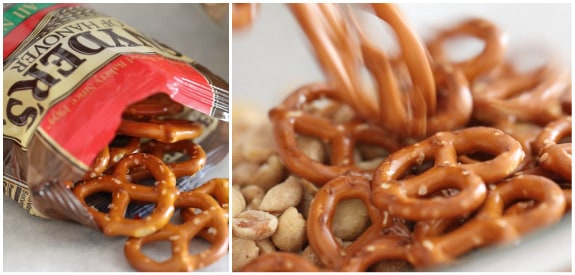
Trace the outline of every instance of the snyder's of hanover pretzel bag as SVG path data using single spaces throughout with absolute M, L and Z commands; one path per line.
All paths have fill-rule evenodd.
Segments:
M 164 93 L 203 120 L 206 125 L 228 120 L 228 84 L 192 59 L 113 18 L 101 14 L 90 8 L 75 4 L 37 4 L 4 4 L 4 83 L 4 112 L 3 117 L 4 157 L 4 193 L 18 202 L 32 214 L 52 218 L 73 220 L 90 225 L 89 214 L 73 195 L 65 183 L 77 181 L 84 176 L 100 151 L 114 139 L 122 119 L 123 112 L 128 106 L 158 93 Z

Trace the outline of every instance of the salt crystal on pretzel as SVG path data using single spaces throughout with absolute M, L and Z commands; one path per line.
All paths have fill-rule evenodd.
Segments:
M 491 191 L 482 207 L 473 217 L 452 231 L 445 233 L 446 223 L 452 222 L 448 219 L 419 221 L 414 232 L 414 243 L 410 250 L 410 263 L 421 267 L 442 264 L 451 263 L 459 256 L 475 248 L 495 243 L 509 243 L 530 232 L 557 222 L 563 215 L 565 207 L 565 201 L 563 193 L 559 186 L 552 181 L 540 176 L 527 175 L 514 177 L 510 180 L 499 184 L 495 189 Z M 518 213 L 504 213 L 505 208 L 513 202 L 522 200 L 535 200 L 535 206 Z M 440 224 L 430 225 L 435 222 Z
M 571 141 L 564 143 L 559 142 L 563 139 L 571 137 L 572 129 L 572 120 L 571 116 L 566 116 L 550 123 L 541 131 L 533 145 L 535 152 L 539 158 L 539 163 L 541 167 L 547 170 L 558 174 L 565 179 L 571 180 L 572 174 L 572 154 L 571 156 L 572 148 Z
M 112 175 L 108 175 L 77 184 L 72 191 L 86 207 L 100 228 L 106 235 L 115 236 L 119 235 L 140 237 L 153 233 L 167 224 L 174 211 L 174 206 L 179 190 L 175 187 L 176 182 L 173 173 L 161 160 L 154 156 L 137 153 L 122 159 L 117 165 Z M 127 178 L 129 168 L 143 164 L 151 173 L 156 181 L 154 186 L 146 186 L 129 182 Z M 135 201 L 156 204 L 151 214 L 142 219 L 131 219 L 125 218 L 126 209 L 131 201 Z M 110 193 L 113 200 L 108 213 L 101 212 L 94 208 L 87 205 L 86 198 L 94 194 L 103 192 Z
M 225 211 L 215 199 L 210 194 L 193 190 L 180 194 L 176 203 L 176 207 L 188 209 L 195 208 L 203 210 L 198 215 L 188 211 L 184 218 L 183 224 L 179 225 L 167 224 L 155 233 L 138 238 L 133 237 L 128 239 L 125 245 L 125 255 L 129 263 L 135 268 L 141 271 L 148 271 L 159 272 L 172 271 L 187 272 L 202 268 L 211 264 L 228 252 L 228 244 L 229 240 L 228 231 L 228 220 Z M 159 262 L 146 256 L 141 250 L 143 246 L 149 243 L 158 241 L 170 241 L 172 249 L 172 256 L 167 260 Z M 189 241 L 198 235 L 200 235 L 205 239 L 211 242 L 212 246 L 207 250 L 191 255 L 189 249 Z

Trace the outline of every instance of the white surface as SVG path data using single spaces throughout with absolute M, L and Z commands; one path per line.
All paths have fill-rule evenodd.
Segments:
M 281 102 L 286 95 L 301 85 L 324 80 L 322 74 L 302 32 L 294 19 L 284 5 L 269 4 L 263 5 L 251 29 L 234 32 L 232 36 L 233 74 L 233 105 L 246 104 L 262 110 L 262 115 L 266 115 L 269 108 Z M 460 19 L 474 16 L 485 18 L 496 24 L 508 34 L 509 42 L 508 52 L 513 53 L 527 47 L 528 49 L 535 45 L 539 48 L 551 50 L 566 66 L 571 67 L 571 4 L 399 4 L 402 11 L 423 37 L 428 37 L 436 28 L 446 25 L 450 25 Z M 564 271 L 572 269 L 571 234 L 571 218 L 566 218 L 558 225 L 529 238 L 525 238 L 520 244 L 510 248 L 491 250 L 467 257 L 460 265 L 453 267 L 453 271 Z
M 125 259 L 123 251 L 125 237 L 111 238 L 94 229 L 68 222 L 41 219 L 29 215 L 8 197 L 4 196 L 3 211 L 3 271 L 135 271 Z M 229 65 L 228 34 L 199 11 L 198 4 L 93 4 L 96 9 L 106 14 L 117 18 L 146 34 L 172 47 L 193 58 L 224 79 L 228 80 Z M 228 177 L 228 158 L 225 158 L 215 169 L 206 175 L 206 179 L 217 177 Z M 214 264 L 198 271 L 229 271 L 229 257 L 226 255 Z

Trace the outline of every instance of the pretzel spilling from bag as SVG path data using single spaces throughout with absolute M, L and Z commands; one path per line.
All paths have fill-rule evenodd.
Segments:
M 206 152 L 192 140 L 202 133 L 203 127 L 199 123 L 178 118 L 182 127 L 172 127 L 173 118 L 184 110 L 183 106 L 160 94 L 131 105 L 124 113 L 125 118 L 118 131 L 118 137 L 129 136 L 128 143 L 121 147 L 112 145 L 104 149 L 90 171 L 85 177 L 87 180 L 75 184 L 71 189 L 74 193 L 87 208 L 101 230 L 108 236 L 128 236 L 125 252 L 129 263 L 135 268 L 141 271 L 191 271 L 208 266 L 227 253 L 228 243 L 228 179 L 213 179 L 190 191 L 182 191 L 176 184 L 176 180 L 193 176 L 206 165 Z M 141 249 L 146 243 L 169 239 L 173 242 L 172 259 L 160 263 L 142 253 Z M 212 244 L 211 248 L 196 255 L 189 255 L 189 242 L 198 235 Z M 128 209 L 139 204 L 148 204 L 153 205 L 151 209 L 131 218 Z M 182 225 L 171 224 L 176 209 L 180 211 L 184 220 Z M 99 196 L 101 200 L 105 193 L 111 202 L 105 207 L 94 203 Z M 138 124 L 137 131 L 131 130 L 132 124 Z M 166 162 L 175 153 L 176 158 Z M 194 209 L 202 213 L 197 215 Z

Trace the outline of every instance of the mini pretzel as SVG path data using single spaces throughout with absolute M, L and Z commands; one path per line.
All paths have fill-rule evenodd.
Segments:
M 335 270 L 341 270 L 344 266 L 347 259 L 355 255 L 357 251 L 361 250 L 373 241 L 377 239 L 399 238 L 406 238 L 410 233 L 403 223 L 398 222 L 390 217 L 389 213 L 381 211 L 372 205 L 371 200 L 372 200 L 370 183 L 366 178 L 359 176 L 349 176 L 341 176 L 329 182 L 318 191 L 311 203 L 306 226 L 309 244 L 319 259 L 328 269 Z M 371 220 L 371 225 L 351 244 L 343 248 L 336 240 L 332 232 L 332 223 L 334 212 L 338 203 L 344 200 L 353 198 L 360 199 L 366 206 L 368 214 Z
M 265 254 L 260 256 L 243 267 L 241 271 L 244 272 L 318 272 L 321 270 L 302 257 L 292 253 L 282 252 L 276 252 Z
M 110 167 L 116 164 L 127 155 L 135 153 L 140 150 L 140 139 L 137 137 L 127 137 L 117 136 L 115 140 L 112 141 L 112 144 L 109 145 L 110 159 Z
M 326 3 L 293 3 L 288 6 L 304 32 L 314 50 L 316 57 L 332 87 L 338 87 L 338 93 L 343 102 L 347 102 L 364 119 L 372 118 L 378 111 L 378 106 L 362 88 L 361 78 L 358 77 L 361 66 L 361 51 L 359 43 L 355 37 L 353 31 L 347 22 L 344 6 Z
M 387 260 L 408 260 L 410 239 L 398 236 L 387 236 L 384 238 L 376 239 L 370 243 L 360 247 L 358 251 L 344 262 L 340 271 L 345 272 L 363 272 L 368 271 L 368 268 L 380 261 Z
M 108 146 L 105 147 L 105 148 L 100 151 L 94 160 L 82 179 L 83 180 L 87 180 L 93 178 L 94 178 L 100 175 L 109 167 L 110 159 L 110 152 Z
M 480 177 L 461 167 L 457 166 L 435 166 L 422 174 L 406 179 L 398 179 L 390 181 L 382 181 L 380 187 L 386 193 L 379 200 L 381 204 L 387 204 L 387 209 L 393 215 L 397 215 L 410 220 L 436 219 L 442 217 L 453 217 L 469 213 L 478 208 L 483 202 L 487 193 L 485 184 Z M 427 198 L 428 195 L 448 188 L 454 188 L 460 191 L 456 195 L 447 197 L 439 196 L 441 197 Z
M 393 4 L 387 3 L 375 3 L 371 5 L 375 15 L 389 24 L 396 34 L 402 52 L 401 54 L 411 77 L 415 90 L 419 91 L 424 99 L 427 110 L 427 114 L 431 114 L 435 112 L 436 104 L 436 85 L 429 59 L 427 55 L 426 47 L 401 13 L 399 8 Z M 386 108 L 386 105 L 381 105 L 380 109 Z
M 164 93 L 159 93 L 127 106 L 122 115 L 126 117 L 141 119 L 146 118 L 165 116 L 172 116 L 181 113 L 185 107 L 183 105 L 171 99 L 170 96 Z
M 161 160 L 154 156 L 140 153 L 136 153 L 128 156 L 121 160 L 114 169 L 113 175 L 105 175 L 76 185 L 73 192 L 86 207 L 98 225 L 105 234 L 111 236 L 121 235 L 139 237 L 153 233 L 164 226 L 168 222 L 174 211 L 174 203 L 179 191 L 175 186 L 176 182 L 173 173 Z M 131 183 L 126 179 L 129 169 L 143 164 L 156 180 L 155 186 L 147 186 Z M 125 213 L 130 201 L 152 203 L 156 204 L 150 215 L 140 219 L 131 219 L 125 218 Z M 87 205 L 85 199 L 90 195 L 103 192 L 111 193 L 112 199 L 108 213 L 101 212 L 94 208 Z
M 124 146 L 119 146 L 113 145 L 107 146 L 98 154 L 83 178 L 81 180 L 86 180 L 97 177 L 102 174 L 108 169 L 116 164 L 125 156 L 129 154 L 134 153 L 139 149 L 139 139 L 131 137 L 128 141 Z
M 373 203 L 379 208 L 386 209 L 393 215 L 415 220 L 462 215 L 478 207 L 484 199 L 486 194 L 486 187 L 483 181 L 487 183 L 498 181 L 513 173 L 524 158 L 524 153 L 519 142 L 497 129 L 486 127 L 473 127 L 451 132 L 440 132 L 429 138 L 418 143 L 403 148 L 391 154 L 376 170 L 373 181 L 374 199 Z M 490 153 L 497 156 L 489 161 L 466 164 L 457 164 L 458 156 L 477 151 Z M 422 174 L 407 178 L 403 178 L 411 167 L 415 165 L 420 165 L 426 160 L 434 159 L 435 166 Z M 459 194 L 451 197 L 443 198 L 423 199 L 435 190 L 456 187 L 460 190 Z M 453 207 L 452 200 L 458 207 Z
M 414 233 L 414 241 L 410 253 L 410 261 L 416 266 L 425 266 L 448 263 L 452 261 L 457 257 L 475 248 L 495 243 L 509 242 L 515 240 L 521 236 L 534 230 L 554 223 L 560 220 L 566 207 L 563 192 L 556 183 L 543 177 L 532 175 L 519 175 L 499 184 L 488 196 L 483 206 L 475 216 L 452 231 L 444 234 L 443 232 L 451 221 L 446 219 L 431 221 L 422 221 L 417 223 Z M 504 214 L 504 209 L 517 200 L 535 200 L 535 206 L 515 214 L 511 213 Z
M 215 178 L 206 182 L 200 186 L 194 189 L 194 192 L 198 192 L 208 194 L 214 197 L 225 211 L 228 212 L 229 205 L 229 180 L 226 178 Z
M 353 152 L 356 143 L 366 143 L 380 146 L 390 151 L 394 151 L 400 146 L 398 141 L 380 128 L 354 120 L 346 123 L 339 124 L 322 117 L 312 115 L 303 111 L 303 107 L 308 103 L 320 98 L 328 98 L 337 99 L 335 92 L 327 88 L 326 84 L 313 84 L 302 87 L 285 99 L 283 103 L 270 111 L 269 116 L 273 124 L 273 128 L 278 154 L 292 172 L 313 182 L 319 186 L 341 174 L 348 172 L 367 176 L 371 176 L 371 171 L 363 170 L 354 165 Z M 297 147 L 296 133 L 303 135 L 315 137 L 330 143 L 332 151 L 330 164 L 324 164 L 313 160 Z
M 163 160 L 165 154 L 174 153 L 182 153 L 186 156 L 185 160 L 177 162 L 166 163 L 173 173 L 176 178 L 194 175 L 204 167 L 206 162 L 206 154 L 200 145 L 197 144 L 192 141 L 188 140 L 179 141 L 174 143 L 164 143 L 152 140 L 142 144 L 141 152 L 151 154 Z M 142 179 L 149 175 L 148 169 L 134 169 L 130 174 L 133 179 Z
M 571 155 L 572 148 L 572 142 L 557 144 L 563 139 L 571 136 L 572 130 L 572 120 L 571 115 L 552 122 L 547 125 L 541 132 L 534 143 L 534 147 L 535 151 L 539 157 L 539 165 L 546 170 L 556 173 L 565 179 L 571 180 L 572 174 L 572 153 Z
M 385 106 L 380 109 L 380 125 L 391 132 L 408 137 L 422 137 L 432 133 L 457 129 L 465 125 L 471 116 L 473 104 L 468 82 L 461 71 L 455 70 L 448 65 L 435 66 L 433 71 L 437 87 L 437 109 L 429 111 L 427 106 L 418 90 L 403 91 L 395 79 L 395 76 L 391 70 L 391 66 L 382 52 L 369 45 L 364 45 L 364 53 L 366 65 L 377 77 L 375 79 L 380 96 L 380 106 Z
M 219 204 L 222 209 L 227 223 L 229 216 L 229 186 L 228 179 L 224 178 L 215 178 L 208 181 L 199 187 L 193 189 L 194 192 L 199 193 L 207 194 L 215 198 Z M 182 208 L 181 211 L 181 216 L 186 220 L 192 219 L 196 215 L 194 208 Z M 212 236 L 207 229 L 199 233 L 204 239 L 208 239 Z
M 214 262 L 227 253 L 229 240 L 228 233 L 228 225 L 226 215 L 224 211 L 215 199 L 209 195 L 201 192 L 190 191 L 181 193 L 176 203 L 176 207 L 181 208 L 192 208 L 201 210 L 200 214 L 195 214 L 184 216 L 184 223 L 180 225 L 176 225 L 169 223 L 156 232 L 152 234 L 138 238 L 130 237 L 125 244 L 125 254 L 128 261 L 133 267 L 141 271 L 161 272 L 172 271 L 187 272 L 202 268 Z M 160 262 L 153 260 L 141 252 L 141 248 L 146 244 L 159 241 L 169 241 L 172 246 L 172 256 L 170 259 Z M 210 248 L 194 255 L 190 255 L 189 248 L 189 241 L 194 238 L 204 230 L 208 234 L 204 234 L 204 238 L 213 244 Z
M 490 123 L 497 123 L 503 120 L 509 120 L 513 122 L 531 122 L 544 125 L 563 116 L 561 104 L 561 96 L 570 83 L 570 76 L 566 71 L 562 71 L 553 64 L 549 64 L 541 68 L 525 73 L 519 73 L 508 64 L 506 69 L 502 69 L 502 73 L 487 78 L 475 84 L 472 91 L 474 99 L 474 117 L 479 120 Z
M 542 127 L 536 124 L 527 122 L 512 122 L 505 120 L 493 125 L 493 127 L 501 130 L 515 139 L 520 143 L 524 151 L 526 156 L 522 164 L 518 168 L 518 170 L 522 170 L 527 168 L 533 164 L 533 160 L 535 155 L 536 155 L 533 148 L 533 144 L 540 133 L 542 129 Z M 462 156 L 460 159 L 461 162 L 466 163 L 470 163 L 474 161 L 466 156 Z
M 342 260 L 347 256 L 353 253 L 354 248 L 361 245 L 353 244 L 344 249 L 337 241 L 332 232 L 332 223 L 334 212 L 338 203 L 343 200 L 354 198 L 360 199 L 366 205 L 368 213 L 371 219 L 371 227 L 366 230 L 357 240 L 358 244 L 364 242 L 361 238 L 372 237 L 368 232 L 382 228 L 382 219 L 380 211 L 371 204 L 371 189 L 370 182 L 362 176 L 341 176 L 329 182 L 318 191 L 311 203 L 308 215 L 306 227 L 309 243 L 311 247 L 321 261 L 330 269 L 337 270 L 341 269 Z
M 137 137 L 148 138 L 167 143 L 172 143 L 184 140 L 193 139 L 201 135 L 203 131 L 202 125 L 198 122 L 181 119 L 164 119 L 162 120 L 153 118 L 148 121 L 139 121 L 127 119 L 122 119 L 121 123 L 118 129 L 119 134 Z
M 506 46 L 505 34 L 495 25 L 488 21 L 483 19 L 471 19 L 461 23 L 455 27 L 442 31 L 432 40 L 427 43 L 427 47 L 435 62 L 450 64 L 457 70 L 462 70 L 469 81 L 471 81 L 477 77 L 495 68 L 501 61 L 504 57 Z M 466 35 L 470 35 L 476 37 L 484 42 L 484 49 L 480 54 L 468 60 L 457 62 L 451 62 L 445 54 L 444 45 L 445 41 L 452 38 Z
M 291 4 L 290 8 L 303 29 L 315 50 L 317 58 L 333 87 L 337 87 L 340 98 L 354 108 L 360 117 L 368 121 L 377 120 L 378 113 L 384 112 L 385 104 L 378 106 L 362 83 L 361 70 L 364 62 L 368 62 L 371 56 L 366 55 L 365 47 L 375 48 L 365 37 L 357 24 L 353 25 L 353 13 L 345 8 L 341 9 L 333 4 Z M 422 103 L 428 107 L 423 112 L 434 112 L 436 105 L 436 93 L 434 81 L 430 65 L 427 58 L 425 48 L 401 14 L 397 8 L 389 4 L 371 4 L 374 14 L 389 24 L 397 35 L 408 72 L 412 80 L 414 88 L 421 97 Z M 387 98 L 385 94 L 380 94 L 378 98 L 382 101 Z M 371 72 L 375 79 L 382 77 L 377 73 Z M 381 66 L 388 62 L 379 62 Z M 383 52 L 377 51 L 385 58 Z M 354 37 L 359 36 L 359 40 Z
M 455 69 L 447 65 L 437 65 L 434 69 L 435 80 L 437 85 L 437 109 L 431 114 L 426 117 L 426 136 L 437 132 L 454 130 L 465 126 L 470 120 L 473 108 L 473 101 L 468 82 L 461 71 Z

